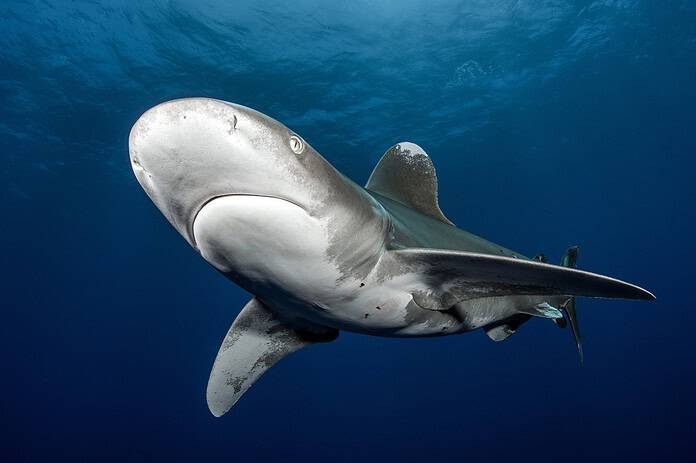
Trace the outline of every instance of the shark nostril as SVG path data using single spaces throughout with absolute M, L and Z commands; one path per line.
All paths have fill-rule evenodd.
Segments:
M 138 158 L 134 157 L 131 160 L 134 172 L 141 172 L 146 174 L 148 178 L 152 178 L 152 176 L 139 161 Z
M 228 131 L 227 131 L 230 136 L 235 129 L 236 131 L 236 129 L 238 121 L 236 114 L 235 116 L 234 114 L 232 120 L 228 120 L 228 123 L 230 127 Z

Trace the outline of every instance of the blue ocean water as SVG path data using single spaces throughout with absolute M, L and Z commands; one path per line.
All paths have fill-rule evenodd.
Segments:
M 688 0 L 509 0 L 199 1 L 3 1 L 0 5 L 0 94 L 2 286 L 0 413 L 0 461 L 206 461 L 221 457 L 236 461 L 657 461 L 682 461 L 695 451 L 696 363 L 694 278 L 696 111 L 696 2 Z M 439 170 L 441 208 L 460 226 L 530 256 L 542 250 L 555 261 L 569 245 L 581 245 L 580 267 L 641 284 L 658 295 L 656 303 L 579 300 L 586 359 L 581 368 L 569 333 L 535 319 L 504 343 L 493 343 L 481 332 L 435 339 L 384 339 L 343 333 L 337 342 L 312 347 L 285 359 L 267 373 L 226 417 L 214 419 L 205 404 L 205 388 L 212 361 L 228 326 L 250 296 L 209 268 L 171 227 L 135 182 L 128 159 L 126 136 L 140 113 L 160 102 L 184 96 L 211 96 L 253 107 L 292 127 L 346 175 L 363 184 L 383 151 L 404 139 L 425 147 Z

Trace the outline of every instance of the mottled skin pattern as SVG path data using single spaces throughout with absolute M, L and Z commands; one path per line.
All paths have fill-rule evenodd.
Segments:
M 334 339 L 339 329 L 381 336 L 441 336 L 484 327 L 493 340 L 503 340 L 531 315 L 554 318 L 561 313 L 551 306 L 561 306 L 573 295 L 639 298 L 653 297 L 642 289 L 610 278 L 533 262 L 517 253 L 454 227 L 438 208 L 436 173 L 428 156 L 417 146 L 406 142 L 390 148 L 364 189 L 338 172 L 306 142 L 282 124 L 252 109 L 214 99 L 190 98 L 163 103 L 144 113 L 131 130 L 129 144 L 132 166 L 140 185 L 173 226 L 203 258 L 227 277 L 255 296 L 232 326 L 216 360 L 208 390 L 209 405 L 216 416 L 225 413 L 261 373 L 280 358 L 306 344 Z

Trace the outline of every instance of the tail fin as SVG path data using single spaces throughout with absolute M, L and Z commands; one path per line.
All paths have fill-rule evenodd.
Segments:
M 565 317 L 570 325 L 573 334 L 580 358 L 581 365 L 583 363 L 584 357 L 576 309 L 576 297 L 571 297 L 562 308 L 563 313 Z M 577 246 L 573 246 L 567 250 L 561 261 L 561 266 L 572 268 L 576 268 L 577 258 L 579 247 Z M 558 325 L 564 328 L 564 325 Z

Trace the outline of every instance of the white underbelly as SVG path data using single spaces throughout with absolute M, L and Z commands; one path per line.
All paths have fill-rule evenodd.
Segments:
M 337 275 L 335 265 L 327 258 L 328 239 L 326 228 L 322 222 L 314 218 L 298 205 L 278 198 L 246 195 L 231 195 L 214 199 L 205 205 L 197 215 L 193 228 L 195 240 L 201 255 L 216 268 L 226 274 L 236 275 L 246 280 L 255 287 L 278 287 L 297 296 L 315 297 L 334 288 Z
M 297 204 L 277 198 L 245 195 L 230 195 L 211 200 L 198 213 L 193 226 L 194 237 L 200 253 L 213 266 L 267 302 L 274 302 L 277 310 L 291 310 L 297 315 L 312 321 L 351 331 L 400 335 L 419 335 L 457 330 L 456 323 L 451 317 L 414 307 L 410 293 L 394 286 L 375 281 L 369 276 L 361 279 L 348 277 L 341 273 L 329 256 L 330 237 L 327 224 L 309 214 Z

